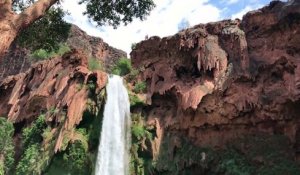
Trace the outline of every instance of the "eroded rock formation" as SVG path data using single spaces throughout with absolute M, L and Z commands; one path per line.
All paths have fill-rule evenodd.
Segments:
M 69 36 L 66 42 L 69 47 L 75 49 L 83 50 L 88 57 L 96 58 L 103 63 L 103 67 L 109 70 L 114 63 L 122 57 L 127 57 L 127 55 L 124 51 L 111 47 L 100 38 L 98 37 L 94 37 L 87 35 L 87 33 L 83 31 L 78 27 L 74 25 L 72 25 Z M 30 68 L 31 64 L 33 64 L 37 61 L 29 57 L 31 52 L 31 51 L 26 48 L 20 47 L 18 44 L 14 43 L 10 48 L 7 54 L 1 59 L 0 66 L 0 80 L 2 80 L 6 77 L 10 75 L 15 75 L 26 71 Z
M 148 95 L 148 105 L 145 111 L 149 123 L 163 128 L 159 134 L 166 132 L 186 138 L 194 144 L 198 146 L 221 148 L 233 139 L 249 135 L 261 133 L 274 134 L 282 134 L 290 138 L 290 145 L 294 150 L 295 156 L 300 150 L 300 44 L 300 4 L 296 1 L 284 2 L 274 1 L 264 8 L 251 12 L 244 16 L 242 21 L 238 20 L 227 20 L 215 23 L 201 24 L 180 32 L 174 36 L 163 38 L 153 37 L 138 44 L 131 54 L 133 65 L 141 71 L 139 80 L 147 82 Z M 173 146 L 169 145 L 170 152 L 175 152 L 178 145 L 175 139 Z
M 85 111 L 88 98 L 89 89 L 89 85 L 95 85 L 95 91 L 98 92 L 105 87 L 107 79 L 107 74 L 101 71 L 90 71 L 87 67 L 87 61 L 88 57 L 81 51 L 73 50 L 62 57 L 57 57 L 50 60 L 39 62 L 31 66 L 29 70 L 23 73 L 13 76 L 9 76 L 0 83 L 0 115 L 5 116 L 14 123 L 23 123 L 23 125 L 29 124 L 34 120 L 42 113 L 46 114 L 47 122 L 53 123 L 55 129 L 53 131 L 58 129 L 58 135 L 56 139 L 55 151 L 57 151 L 61 148 L 65 133 L 71 138 L 75 126 L 79 124 L 82 119 L 83 113 Z

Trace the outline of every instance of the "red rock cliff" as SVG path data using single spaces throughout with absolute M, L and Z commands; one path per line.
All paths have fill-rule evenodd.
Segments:
M 87 35 L 87 33 L 83 31 L 78 27 L 74 25 L 72 25 L 68 38 L 66 42 L 69 47 L 76 49 L 84 50 L 88 57 L 93 57 L 98 59 L 102 61 L 104 67 L 109 69 L 119 58 L 123 57 L 127 57 L 127 53 L 123 51 L 110 46 L 106 43 L 99 37 L 94 37 Z M 0 62 L 0 80 L 2 80 L 6 77 L 10 75 L 15 75 L 27 71 L 30 67 L 35 61 L 30 58 L 31 51 L 25 48 L 21 47 L 15 43 L 10 47 L 9 51 Z
M 16 124 L 21 123 L 25 125 L 29 124 L 37 118 L 41 113 L 46 114 L 47 122 L 52 122 L 55 128 L 51 131 L 58 134 L 56 140 L 55 151 L 60 150 L 64 137 L 71 139 L 75 126 L 79 124 L 82 119 L 83 113 L 86 110 L 89 91 L 88 86 L 90 83 L 95 84 L 95 90 L 98 92 L 105 87 L 107 79 L 107 74 L 101 71 L 90 71 L 87 67 L 87 56 L 81 51 L 73 50 L 62 57 L 57 57 L 50 60 L 39 62 L 31 66 L 28 71 L 14 76 L 10 76 L 0 82 L 0 116 L 7 116 L 8 120 L 9 120 Z
M 287 135 L 296 151 L 300 151 L 300 42 L 300 3 L 296 1 L 285 2 L 274 1 L 264 8 L 250 12 L 244 16 L 242 21 L 238 20 L 229 20 L 213 23 L 198 25 L 180 32 L 173 36 L 163 38 L 153 37 L 138 44 L 131 54 L 133 65 L 141 70 L 140 79 L 147 82 L 147 101 L 149 105 L 145 111 L 148 118 L 148 122 L 156 125 L 159 130 L 158 138 L 164 132 L 170 132 L 187 138 L 198 146 L 205 146 L 222 147 L 232 139 L 243 136 L 262 132 L 270 134 L 282 134 Z

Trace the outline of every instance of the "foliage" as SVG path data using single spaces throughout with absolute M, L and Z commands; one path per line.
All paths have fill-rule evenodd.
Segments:
M 14 128 L 12 123 L 8 121 L 4 118 L 0 117 L 0 157 L 2 157 L 0 160 L 0 174 L 8 174 L 11 170 L 13 166 L 14 162 L 14 149 L 13 140 Z
M 92 170 L 94 166 L 94 162 L 92 158 L 91 159 L 92 155 L 89 152 L 89 143 L 88 145 L 89 134 L 85 128 L 77 128 L 71 136 L 65 139 L 67 147 L 60 153 L 54 156 L 53 160 L 48 168 L 48 170 L 46 170 L 45 174 L 50 175 L 62 174 L 79 175 L 91 174 Z
M 54 136 L 51 132 L 51 128 L 46 124 L 45 119 L 45 115 L 41 114 L 30 126 L 23 129 L 22 134 L 23 144 L 23 148 L 24 152 L 23 152 L 20 160 L 17 165 L 16 170 L 16 175 L 31 174 L 40 174 L 46 168 L 54 153 L 53 151 L 54 147 Z M 45 145 L 42 146 L 42 141 L 45 141 Z
M 50 107 L 50 109 L 48 111 L 49 114 L 54 115 L 52 114 L 57 114 L 59 111 L 60 110 L 55 107 L 54 106 Z
M 124 1 L 99 0 L 98 0 L 81 0 L 80 3 L 86 3 L 87 5 L 86 12 L 83 14 L 87 14 L 89 18 L 93 19 L 99 26 L 107 24 L 114 26 L 115 28 L 121 24 L 122 23 L 126 24 L 132 22 L 133 18 L 138 18 L 141 20 L 145 19 L 145 16 L 149 14 L 150 12 L 155 6 L 152 0 L 142 0 L 136 1 L 132 0 Z
M 71 25 L 67 23 L 63 20 L 65 13 L 61 8 L 50 8 L 44 17 L 36 21 L 31 25 L 27 28 L 21 31 L 20 35 L 18 36 L 17 41 L 21 46 L 28 48 L 31 50 L 35 50 L 42 49 L 47 52 L 51 53 L 52 52 L 57 52 L 60 47 L 60 43 L 65 42 L 68 37 L 70 31 Z M 23 9 L 25 5 L 23 3 L 23 7 L 20 7 Z M 29 4 L 31 3 L 26 3 Z
M 89 58 L 88 61 L 88 69 L 91 71 L 102 70 L 103 69 L 102 65 L 98 59 L 96 58 Z
M 97 0 L 80 0 L 79 4 L 86 4 L 86 11 L 83 13 L 86 15 L 98 24 L 99 26 L 108 24 L 117 27 L 122 23 L 127 24 L 131 22 L 134 18 L 138 18 L 143 21 L 145 18 L 155 6 L 153 0 L 142 0 L 136 1 L 132 0 L 124 1 Z M 13 0 L 13 6 L 15 11 L 23 11 L 27 7 L 28 7 L 38 0 Z M 60 1 L 58 1 L 57 5 L 60 5 Z
M 47 126 L 45 122 L 45 115 L 41 114 L 37 119 L 32 125 L 33 126 L 24 128 L 22 133 L 23 143 L 24 148 L 28 148 L 26 147 L 29 146 L 29 145 L 42 142 L 43 138 L 42 135 L 43 131 Z
M 265 135 L 259 135 L 257 136 L 250 136 L 235 140 L 235 141 L 228 145 L 227 150 L 222 154 L 221 159 L 216 169 L 220 172 L 225 172 L 225 174 L 234 174 L 232 175 L 240 174 L 249 175 L 253 174 L 270 175 L 295 174 L 300 171 L 299 165 L 292 160 L 293 152 L 289 146 L 289 139 L 282 135 L 275 135 L 271 136 Z M 246 147 L 248 149 L 243 149 Z
M 164 174 L 176 175 L 187 174 L 193 174 L 192 169 L 194 166 L 197 170 L 197 173 L 201 174 L 205 174 L 206 169 L 210 166 L 212 166 L 213 161 L 217 154 L 214 153 L 211 149 L 207 148 L 201 148 L 194 145 L 187 140 L 168 133 L 164 137 L 160 149 L 159 156 L 155 165 L 155 169 L 159 171 L 164 171 L 163 175 Z
M 300 170 L 299 165 L 292 159 L 293 153 L 289 146 L 289 141 L 287 137 L 278 135 L 271 136 L 269 135 L 265 135 L 247 136 L 243 138 L 239 138 L 231 141 L 223 150 L 214 150 L 211 148 L 204 148 L 198 147 L 192 144 L 187 140 L 171 134 L 169 133 L 165 133 L 161 145 L 158 159 L 154 165 L 154 169 L 164 175 L 168 174 L 172 175 L 181 174 L 192 174 L 196 172 L 200 174 L 210 174 L 215 175 L 219 174 L 232 175 L 250 175 L 254 174 L 263 175 L 268 175 L 297 174 Z
M 135 80 L 138 75 L 140 71 L 136 69 L 132 68 L 132 69 L 128 76 L 126 77 L 129 82 L 133 81 L 134 80 Z
M 92 81 L 89 81 L 87 84 L 87 88 L 92 91 L 96 89 L 96 83 Z
M 63 18 L 66 12 L 62 10 L 61 5 L 59 0 L 57 0 L 56 5 L 51 7 L 42 18 L 36 21 L 28 27 L 23 30 L 17 40 L 18 43 L 23 46 L 32 50 L 43 49 L 49 52 L 57 50 L 59 43 L 63 42 L 67 39 L 71 26 L 63 20 Z M 83 13 L 86 15 L 92 20 L 96 22 L 99 26 L 107 24 L 111 25 L 116 28 L 118 26 L 122 23 L 127 24 L 133 21 L 134 18 L 138 18 L 143 21 L 145 18 L 155 6 L 153 0 L 141 0 L 137 1 L 131 0 L 126 1 L 94 0 L 82 0 L 78 2 L 82 5 L 82 3 L 86 5 L 86 11 Z M 23 11 L 38 0 L 13 0 L 13 10 L 19 13 Z
M 116 64 L 113 68 L 112 70 L 112 74 L 123 76 L 131 72 L 132 68 L 131 64 L 131 60 L 127 58 L 120 58 Z
M 254 173 L 255 167 L 250 165 L 249 163 L 245 157 L 237 152 L 236 150 L 230 149 L 224 153 L 222 154 L 222 158 L 218 166 L 218 167 L 221 172 L 225 172 L 226 174 L 239 175 L 250 175 Z
M 73 142 L 75 143 L 69 145 L 66 151 L 63 156 L 63 159 L 66 167 L 69 171 L 67 172 L 71 172 L 69 173 L 79 175 L 91 174 L 87 168 L 90 165 L 88 159 L 87 151 L 82 143 L 78 141 Z
M 53 133 L 51 131 L 51 127 L 47 127 L 46 130 L 45 128 L 42 134 L 43 141 L 47 142 L 51 141 L 52 138 L 53 140 Z
M 76 141 L 73 143 L 69 144 L 69 145 L 65 151 L 56 154 L 53 159 L 50 165 L 44 174 L 47 175 L 56 175 L 60 174 L 77 175 L 82 175 L 91 174 L 93 168 L 92 166 L 94 165 L 90 158 L 91 156 L 84 147 L 80 141 Z
M 50 165 L 44 174 L 47 175 L 68 174 L 73 175 L 88 174 L 92 174 L 93 170 L 95 166 L 96 157 L 98 149 L 99 139 L 101 128 L 102 117 L 103 111 L 101 107 L 102 102 L 105 95 L 103 94 L 106 90 L 102 90 L 100 93 L 90 97 L 87 102 L 87 108 L 83 115 L 82 120 L 75 130 L 72 135 L 72 139 L 67 139 L 66 149 L 59 153 L 55 155 Z
M 146 88 L 146 82 L 137 82 L 134 87 L 133 92 L 138 93 L 140 93 L 145 92 Z
M 45 170 L 44 175 L 70 175 L 70 173 L 68 171 L 67 167 L 63 166 L 65 165 L 63 158 L 63 153 L 60 152 L 56 154 L 52 160 L 50 165 L 46 171 Z
M 137 95 L 130 93 L 129 95 L 130 107 L 144 106 L 145 105 L 144 101 L 141 100 Z
M 48 59 L 55 56 L 61 56 L 65 53 L 69 51 L 70 51 L 70 49 L 67 45 L 63 44 L 59 44 L 59 46 L 58 50 L 49 52 L 50 51 L 48 51 L 44 49 L 39 49 L 32 52 L 31 56 L 30 56 L 32 60 L 37 61 Z
M 39 50 L 35 50 L 31 55 L 31 58 L 36 61 L 43 60 L 47 59 L 53 56 L 52 53 L 45 51 L 47 50 L 41 49 L 37 49 Z
M 149 131 L 148 130 L 144 123 L 142 116 L 139 114 L 132 114 L 132 125 L 131 130 L 132 134 L 132 138 L 140 141 L 145 138 L 152 140 L 153 138 L 152 133 Z
M 16 175 L 21 175 L 28 174 L 37 175 L 41 173 L 39 169 L 36 166 L 40 160 L 40 146 L 37 144 L 31 144 L 26 150 L 18 164 L 16 170 Z
M 131 130 L 132 134 L 131 161 L 130 170 L 131 168 L 131 174 L 142 175 L 147 174 L 153 170 L 152 167 L 153 167 L 152 163 L 152 157 L 149 151 L 146 150 L 149 148 L 145 148 L 146 144 L 147 141 L 148 143 L 153 140 L 153 128 L 149 128 L 145 126 L 143 117 L 139 114 L 132 114 L 132 123 Z
M 62 56 L 66 53 L 70 51 L 71 50 L 69 46 L 66 44 L 62 44 L 61 42 L 58 46 L 58 48 L 54 53 L 55 55 Z

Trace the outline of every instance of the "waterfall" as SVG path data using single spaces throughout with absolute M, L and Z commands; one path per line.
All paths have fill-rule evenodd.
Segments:
M 98 149 L 98 153 L 95 172 L 95 175 L 129 175 L 129 161 L 130 157 L 129 152 L 131 141 L 130 125 L 131 121 L 130 116 L 130 105 L 127 90 L 123 83 L 123 78 L 114 75 L 109 77 L 107 87 L 106 85 L 107 94 L 107 98 L 104 111 L 104 115 L 101 134 L 100 139 L 100 143 Z

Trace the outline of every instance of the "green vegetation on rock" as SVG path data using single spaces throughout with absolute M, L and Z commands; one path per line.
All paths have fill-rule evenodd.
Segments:
M 38 166 L 40 159 L 40 146 L 36 143 L 34 144 L 32 144 L 27 147 L 22 157 L 17 166 L 16 171 L 16 175 L 20 175 L 29 174 L 36 175 L 41 174 L 41 170 Z
M 151 142 L 154 138 L 153 133 L 153 129 L 155 128 L 147 127 L 144 122 L 145 122 L 144 119 L 141 114 L 132 114 L 132 124 L 131 128 L 132 136 L 131 159 L 130 167 L 131 173 L 132 174 L 138 175 L 151 174 L 153 171 L 152 166 L 153 168 L 153 163 L 152 159 L 153 159 L 151 152 Z
M 13 139 L 12 138 L 14 133 L 14 129 L 13 124 L 6 119 L 2 117 L 0 117 L 0 158 L 1 156 L 0 163 L 0 175 L 9 174 L 10 174 L 14 164 L 14 154 L 15 154 L 14 150 Z
M 49 59 L 49 58 L 57 56 L 61 56 L 67 52 L 71 50 L 70 49 L 66 44 L 59 44 L 59 46 L 57 50 L 52 51 L 48 51 L 44 49 L 38 49 L 32 52 L 32 54 L 30 56 L 33 61 L 37 61 Z
M 41 114 L 30 126 L 24 128 L 22 132 L 22 140 L 23 144 L 22 154 L 16 166 L 15 174 L 19 175 L 28 174 L 38 175 L 42 173 L 48 166 L 54 154 L 54 146 L 55 140 L 54 136 L 51 132 L 51 127 L 46 125 L 45 119 L 45 115 Z
M 289 141 L 287 137 L 280 135 L 266 135 L 246 136 L 242 138 L 236 139 L 224 146 L 224 149 L 215 150 L 209 147 L 205 148 L 198 147 L 194 145 L 187 140 L 171 134 L 167 132 L 163 138 L 158 159 L 155 163 L 153 169 L 163 175 L 183 175 L 196 174 L 194 173 L 216 175 L 220 174 L 237 175 L 250 175 L 254 174 L 261 175 L 280 175 L 287 174 L 296 175 L 300 170 L 299 165 L 292 159 L 293 153 L 289 145 Z
M 134 107 L 145 106 L 145 102 L 140 99 L 136 94 L 130 93 L 129 95 L 130 107 Z
M 103 67 L 101 63 L 97 58 L 92 58 L 92 57 L 88 59 L 88 68 L 90 71 L 103 70 Z
M 131 62 L 131 60 L 127 58 L 120 58 L 116 64 L 112 69 L 112 74 L 113 74 L 117 75 L 122 76 L 126 75 L 130 73 L 132 69 Z
M 227 146 L 227 148 L 222 154 L 218 165 L 215 169 L 219 172 L 225 172 L 226 174 L 239 175 L 241 174 L 246 175 L 258 174 L 259 175 L 280 175 L 287 174 L 296 175 L 300 170 L 300 166 L 292 159 L 293 155 L 293 151 L 289 145 L 289 140 L 286 136 L 280 135 L 275 135 L 271 136 L 265 135 L 258 135 L 256 136 L 250 136 L 235 140 Z
M 93 163 L 89 162 L 88 154 L 88 150 L 85 147 L 83 143 L 79 141 L 75 141 L 74 143 L 70 144 L 63 155 L 63 157 L 64 163 L 67 169 L 70 174 L 79 175 L 91 174 L 92 167 L 88 168 L 86 168 L 93 165 Z
M 24 147 L 25 148 L 31 144 L 39 143 L 42 142 L 43 138 L 42 135 L 44 128 L 45 130 L 47 126 L 45 122 L 45 115 L 41 114 L 37 119 L 32 125 L 32 126 L 24 128 L 22 134 L 23 145 Z
M 103 112 L 102 105 L 98 105 L 103 103 L 105 96 L 105 90 L 103 90 L 97 95 L 94 91 L 90 91 L 89 98 L 87 102 L 87 106 L 86 110 L 83 115 L 82 120 L 78 126 L 75 129 L 72 137 L 64 138 L 65 145 L 63 149 L 59 152 L 55 154 L 50 164 L 44 173 L 46 175 L 58 175 L 56 174 L 65 175 L 82 175 L 93 174 L 94 170 L 98 148 L 100 132 L 101 130 L 101 124 L 103 116 Z
M 134 87 L 133 92 L 138 93 L 144 93 L 146 89 L 147 85 L 146 87 L 146 82 L 137 82 Z

